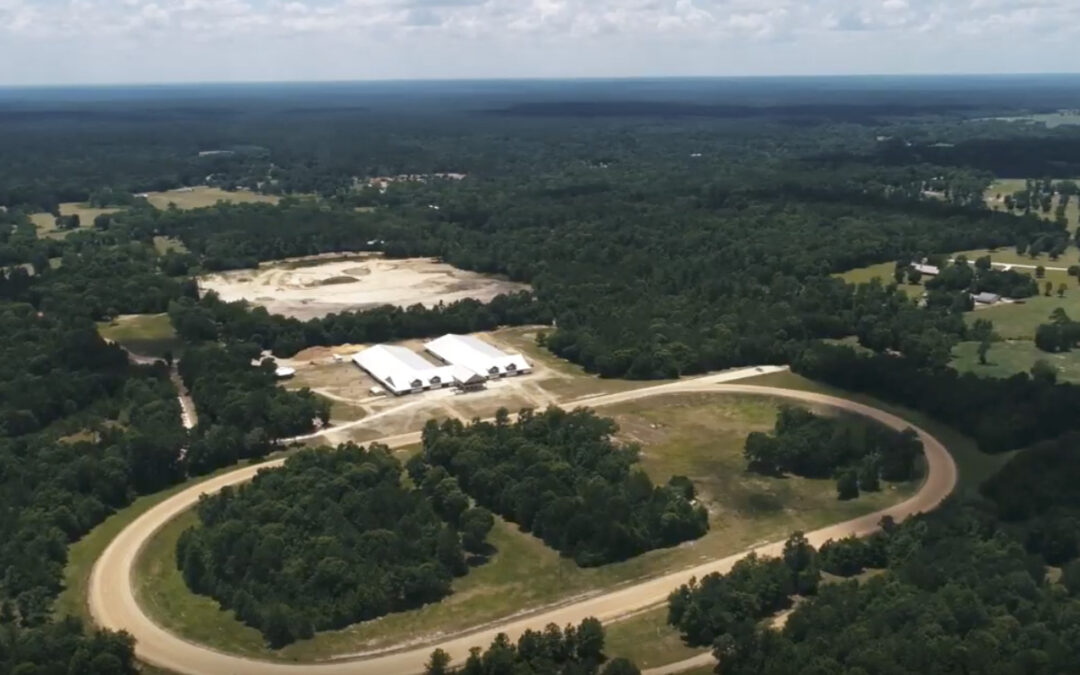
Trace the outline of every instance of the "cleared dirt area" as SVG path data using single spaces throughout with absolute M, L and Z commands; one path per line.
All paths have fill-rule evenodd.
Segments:
M 246 190 L 228 191 L 218 188 L 206 186 L 199 186 L 190 188 L 184 188 L 162 192 L 152 192 L 145 195 L 150 204 L 160 209 L 167 209 L 170 204 L 175 204 L 177 208 L 183 210 L 210 207 L 220 202 L 233 203 L 264 203 L 277 204 L 280 200 L 278 196 L 261 194 Z
M 290 389 L 308 388 L 332 402 L 331 422 L 336 428 L 365 417 L 363 427 L 347 427 L 329 434 L 329 442 L 343 442 L 349 440 L 362 442 L 376 435 L 398 434 L 418 428 L 428 419 L 453 417 L 464 420 L 490 416 L 501 406 L 515 413 L 522 408 L 544 408 L 551 405 L 655 385 L 659 382 L 603 379 L 586 373 L 579 367 L 560 359 L 536 344 L 536 334 L 546 329 L 540 325 L 499 329 L 473 335 L 506 352 L 522 354 L 532 367 L 532 373 L 489 382 L 485 390 L 463 394 L 447 389 L 395 397 L 391 395 L 372 395 L 371 388 L 379 384 L 351 361 L 351 356 L 368 345 L 355 344 L 309 348 L 288 359 L 277 359 L 278 365 L 295 368 L 295 376 L 283 384 Z M 392 343 L 424 354 L 423 340 L 410 340 Z
M 441 301 L 448 303 L 468 298 L 486 302 L 500 294 L 529 289 L 527 285 L 457 269 L 450 265 L 426 258 L 390 260 L 368 254 L 344 255 L 308 261 L 280 261 L 262 264 L 257 270 L 239 270 L 204 276 L 198 280 L 201 291 L 213 290 L 225 301 L 246 300 L 271 312 L 301 319 L 309 319 L 344 311 L 364 309 L 387 304 L 405 307 L 420 304 L 430 307 Z

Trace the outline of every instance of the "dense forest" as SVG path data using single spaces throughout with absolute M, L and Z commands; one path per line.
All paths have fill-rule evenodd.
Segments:
M 451 580 L 468 572 L 459 526 L 475 519 L 466 499 L 459 509 L 419 489 L 402 486 L 402 466 L 385 447 L 375 445 L 367 449 L 348 444 L 335 449 L 307 450 L 290 457 L 282 468 L 261 471 L 251 483 L 204 498 L 197 509 L 201 526 L 185 531 L 177 544 L 177 559 L 186 582 L 193 592 L 209 595 L 236 612 L 237 618 L 261 631 L 271 647 L 277 648 L 318 631 L 333 629 L 439 600 L 450 592 Z M 485 546 L 486 529 L 480 529 L 470 542 L 474 549 Z
M 671 595 L 670 620 L 691 644 L 711 644 L 724 675 L 776 675 L 822 673 L 1059 673 L 1070 672 L 1080 658 L 1075 637 L 1080 627 L 1080 585 L 1071 571 L 1062 585 L 1051 580 L 1043 557 L 1033 556 L 995 520 L 992 504 L 951 502 L 938 511 L 896 525 L 887 521 L 883 530 L 866 541 L 848 540 L 827 543 L 819 553 L 806 546 L 798 557 L 809 568 L 820 568 L 846 578 L 873 566 L 881 572 L 863 579 L 819 584 L 808 598 L 796 604 L 782 629 L 774 629 L 759 620 L 791 605 L 798 589 L 790 583 L 790 542 L 783 559 L 744 559 L 729 575 L 712 575 Z
M 639 669 L 631 662 L 622 658 L 607 660 L 604 654 L 605 635 L 603 625 L 595 618 L 587 618 L 577 626 L 568 625 L 564 630 L 551 623 L 543 631 L 525 630 L 515 646 L 505 634 L 499 634 L 486 650 L 476 647 L 471 650 L 468 658 L 461 664 L 452 664 L 449 656 L 440 649 L 433 652 L 425 670 L 425 675 L 448 675 L 452 672 L 461 675 L 615 675 L 640 675 Z
M 916 475 L 916 461 L 922 454 L 922 445 L 914 431 L 908 429 L 902 432 L 860 420 L 837 419 L 816 415 L 802 408 L 783 406 L 778 414 L 773 435 L 752 431 L 746 439 L 744 455 L 751 470 L 768 475 L 782 475 L 788 473 L 811 478 L 837 477 L 838 497 L 845 500 L 857 497 L 860 491 L 874 492 L 881 489 L 880 481 L 898 482 L 912 480 Z
M 704 507 L 694 504 L 694 487 L 685 477 L 673 477 L 666 486 L 658 486 L 637 466 L 639 448 L 614 442 L 611 437 L 617 430 L 614 422 L 585 409 L 568 412 L 553 407 L 538 413 L 526 409 L 511 423 L 506 409 L 499 410 L 493 423 L 476 421 L 466 426 L 457 420 L 429 421 L 423 429 L 422 454 L 409 461 L 409 473 L 415 482 L 429 483 L 431 476 L 454 476 L 468 495 L 583 566 L 594 566 L 629 558 L 652 549 L 675 545 L 701 536 L 708 530 L 708 517 Z

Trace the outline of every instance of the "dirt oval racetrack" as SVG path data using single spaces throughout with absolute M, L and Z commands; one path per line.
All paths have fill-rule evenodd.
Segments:
M 257 660 L 221 652 L 183 640 L 156 625 L 138 606 L 132 586 L 133 567 L 141 547 L 159 528 L 196 503 L 200 495 L 250 480 L 258 471 L 281 464 L 284 460 L 241 468 L 190 487 L 149 509 L 117 535 L 95 564 L 90 581 L 88 605 L 98 626 L 129 632 L 135 639 L 138 659 L 180 673 L 199 675 L 410 675 L 421 672 L 433 648 L 443 648 L 460 664 L 472 646 L 486 646 L 500 632 L 514 639 L 527 628 L 539 629 L 550 623 L 565 625 L 591 616 L 607 622 L 665 601 L 671 590 L 695 577 L 729 570 L 735 562 L 750 553 L 778 555 L 784 542 L 777 542 L 576 601 L 441 639 L 422 646 L 411 645 L 366 656 L 342 660 L 295 664 Z M 826 406 L 874 419 L 895 429 L 914 428 L 924 445 L 927 471 L 924 483 L 912 498 L 886 509 L 806 534 L 815 547 L 830 539 L 871 534 L 886 514 L 898 520 L 935 508 L 955 489 L 958 468 L 942 444 L 935 437 L 890 413 L 853 401 L 815 393 L 751 385 L 723 384 L 733 378 L 720 375 L 683 381 L 595 398 L 563 407 L 597 407 L 660 394 L 684 392 L 772 396 L 814 405 Z M 419 432 L 385 438 L 378 441 L 397 448 L 418 442 Z

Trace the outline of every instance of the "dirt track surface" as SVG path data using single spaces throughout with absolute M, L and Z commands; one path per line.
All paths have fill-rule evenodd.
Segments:
M 192 486 L 148 510 L 117 535 L 94 566 L 90 581 L 89 607 L 98 626 L 129 632 L 136 640 L 136 654 L 141 660 L 179 673 L 203 675 L 408 675 L 421 673 L 433 648 L 443 648 L 460 664 L 473 646 L 487 646 L 498 633 L 506 633 L 514 640 L 526 629 L 541 629 L 550 622 L 558 625 L 575 624 L 590 616 L 609 623 L 637 610 L 663 603 L 673 589 L 693 578 L 716 572 L 725 573 L 750 550 L 594 596 L 449 637 L 419 647 L 415 645 L 346 660 L 291 664 L 258 660 L 219 652 L 181 639 L 153 623 L 138 606 L 132 588 L 132 572 L 140 548 L 155 531 L 197 502 L 200 495 L 250 480 L 258 471 L 283 464 L 284 459 L 255 466 L 245 467 Z M 888 515 L 898 520 L 935 508 L 953 491 L 957 480 L 957 467 L 943 445 L 928 433 L 887 412 L 852 401 L 814 393 L 767 387 L 722 383 L 757 373 L 752 370 L 716 375 L 568 403 L 564 408 L 597 407 L 666 393 L 699 392 L 769 396 L 836 408 L 877 420 L 895 429 L 914 428 L 923 442 L 928 469 L 925 483 L 913 497 L 887 509 L 806 534 L 812 544 L 819 547 L 825 540 L 873 533 L 882 517 Z M 419 432 L 378 439 L 393 448 L 419 442 Z M 778 555 L 782 552 L 783 541 L 753 549 L 760 555 Z

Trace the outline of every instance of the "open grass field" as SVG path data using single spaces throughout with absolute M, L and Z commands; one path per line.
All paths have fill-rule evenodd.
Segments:
M 984 256 L 989 255 L 994 263 L 999 263 L 1007 265 L 1037 266 L 1041 265 L 1047 268 L 1060 268 L 1067 269 L 1070 265 L 1077 264 L 1080 259 L 1080 251 L 1071 244 L 1063 255 L 1054 260 L 1046 253 L 1042 253 L 1034 258 L 1027 254 L 1019 255 L 1014 247 L 1005 247 L 994 249 L 974 249 L 960 252 L 956 255 L 964 255 L 971 261 Z M 1031 272 L 1035 270 L 1025 270 Z M 1018 269 L 1017 271 L 1026 271 Z
M 998 179 L 991 184 L 985 194 L 986 202 L 990 208 L 1004 210 L 1004 197 L 1025 189 L 1026 179 Z M 1068 227 L 1069 231 L 1075 231 L 1080 217 L 1080 200 L 1074 195 L 1066 208 L 1066 217 L 1068 221 Z M 1060 202 L 1060 196 L 1055 196 L 1050 213 L 1046 213 L 1037 208 L 1034 212 L 1038 215 L 1048 220 L 1052 220 L 1056 209 Z
M 112 322 L 102 322 L 98 324 L 98 332 L 106 339 L 116 342 L 133 353 L 144 356 L 163 357 L 168 351 L 177 356 L 182 349 L 183 343 L 175 332 L 167 314 L 155 314 L 151 315 L 125 315 L 117 317 Z
M 1080 352 L 1075 351 L 1064 353 L 1052 354 L 1041 351 L 1030 340 L 1015 340 L 1004 342 L 994 342 L 988 354 L 986 366 L 979 364 L 977 352 L 978 342 L 963 342 L 955 347 L 950 365 L 960 372 L 970 372 L 987 377 L 1005 378 L 1020 372 L 1028 372 L 1037 360 L 1044 360 L 1057 368 L 1059 380 L 1080 383 Z
M 523 609 L 549 606 L 663 572 L 740 551 L 752 545 L 780 539 L 797 529 L 807 530 L 876 510 L 907 497 L 917 485 L 896 486 L 851 502 L 838 502 L 832 481 L 766 478 L 746 473 L 742 456 L 743 441 L 750 431 L 772 428 L 779 404 L 767 398 L 701 394 L 674 394 L 603 409 L 604 414 L 614 416 L 621 426 L 620 437 L 644 443 L 642 465 L 658 483 L 675 474 L 689 475 L 698 486 L 700 497 L 710 510 L 711 532 L 699 540 L 600 568 L 582 569 L 511 524 L 498 520 L 490 539 L 498 552 L 486 563 L 454 583 L 454 594 L 438 603 L 327 633 L 272 653 L 255 634 L 209 600 L 188 593 L 174 565 L 175 542 L 187 523 L 172 523 L 149 541 L 139 560 L 137 586 L 145 608 L 154 619 L 179 634 L 220 649 L 267 658 L 303 661 L 369 651 L 407 640 L 420 641 L 515 614 Z
M 65 216 L 78 215 L 80 219 L 80 229 L 89 229 L 93 227 L 94 220 L 98 215 L 116 213 L 122 209 L 116 208 L 97 208 L 81 203 L 62 203 L 59 208 L 61 215 Z M 42 213 L 31 214 L 31 219 L 37 228 L 39 238 L 49 238 L 60 239 L 66 237 L 72 230 L 60 230 L 56 228 L 55 217 L 50 213 Z
M 867 283 L 876 278 L 880 279 L 883 284 L 887 285 L 894 282 L 894 276 L 895 262 L 887 262 L 851 270 L 835 275 L 847 282 L 853 284 Z M 924 291 L 923 286 L 904 283 L 899 287 L 910 296 L 916 298 L 921 296 Z
M 1023 303 L 1001 304 L 970 312 L 965 316 L 970 323 L 979 318 L 991 320 L 997 333 L 1005 340 L 1020 339 L 1033 340 L 1038 325 L 1048 322 L 1051 314 L 1056 308 L 1063 308 L 1069 316 L 1075 319 L 1080 319 L 1080 288 L 1071 285 L 1063 298 L 1058 298 L 1056 293 L 1049 297 L 1039 296 L 1026 299 Z
M 621 657 L 632 660 L 642 670 L 653 668 L 685 660 L 700 654 L 703 650 L 686 646 L 677 631 L 667 623 L 667 605 L 662 605 L 617 622 L 605 625 L 605 652 L 610 658 Z
M 232 203 L 265 203 L 276 204 L 281 200 L 277 196 L 260 194 L 248 190 L 228 191 L 219 188 L 206 186 L 199 186 L 187 189 L 147 193 L 147 199 L 155 208 L 166 209 L 173 203 L 179 209 L 184 210 L 209 207 L 221 202 Z

